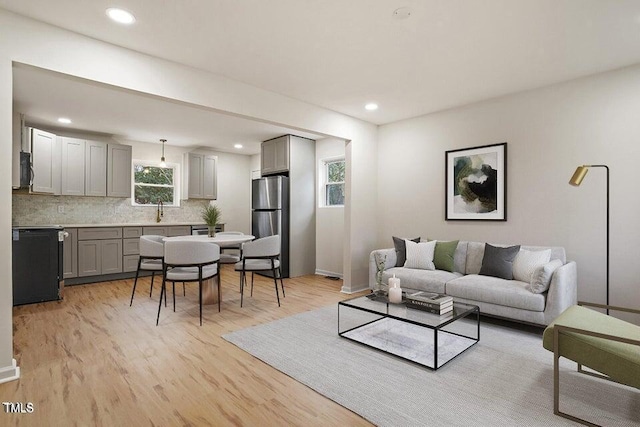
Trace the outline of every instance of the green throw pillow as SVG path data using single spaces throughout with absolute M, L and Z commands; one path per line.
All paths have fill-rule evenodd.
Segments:
M 433 261 L 436 269 L 452 272 L 454 271 L 454 254 L 457 247 L 459 241 L 458 240 L 454 241 L 437 241 L 436 243 Z

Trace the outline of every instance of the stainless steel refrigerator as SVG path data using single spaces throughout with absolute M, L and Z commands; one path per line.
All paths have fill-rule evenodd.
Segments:
M 279 235 L 281 239 L 281 253 L 280 257 L 282 276 L 288 279 L 289 275 L 289 178 L 284 176 L 270 176 L 252 180 L 252 234 L 257 238 L 265 237 L 273 235 Z M 265 273 L 266 276 L 272 273 Z

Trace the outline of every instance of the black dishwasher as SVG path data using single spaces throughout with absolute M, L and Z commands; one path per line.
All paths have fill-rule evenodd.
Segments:
M 18 305 L 58 300 L 62 298 L 63 283 L 63 251 L 64 231 L 62 227 L 54 226 L 50 227 L 12 227 L 12 261 L 13 283 L 13 306 Z

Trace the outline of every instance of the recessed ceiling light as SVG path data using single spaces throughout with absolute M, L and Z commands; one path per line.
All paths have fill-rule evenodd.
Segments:
M 68 118 L 60 117 L 62 118 L 58 118 L 58 122 L 64 124 L 70 124 L 73 122 Z
M 371 111 L 377 110 L 378 109 L 378 105 L 375 103 L 369 103 L 365 105 L 365 109 Z
M 234 148 L 239 149 L 243 148 L 243 145 L 241 144 L 234 144 Z
M 123 24 L 127 24 L 127 25 L 131 24 L 135 22 L 135 17 L 129 12 L 125 10 L 117 8 L 108 8 L 105 13 L 114 21 Z

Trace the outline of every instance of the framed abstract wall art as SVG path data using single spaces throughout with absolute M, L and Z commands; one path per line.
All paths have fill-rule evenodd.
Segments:
M 475 220 L 506 221 L 506 191 L 507 177 L 506 170 L 507 142 L 498 144 L 446 151 L 446 179 L 445 220 Z

